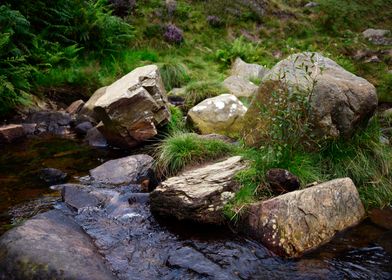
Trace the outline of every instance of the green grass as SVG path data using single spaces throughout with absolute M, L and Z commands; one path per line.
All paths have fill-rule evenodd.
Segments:
M 287 146 L 283 147 L 270 144 L 257 149 L 244 147 L 239 153 L 251 162 L 251 167 L 237 174 L 237 179 L 242 187 L 234 199 L 225 208 L 226 215 L 230 218 L 236 217 L 245 204 L 271 197 L 272 195 L 265 178 L 267 171 L 272 168 L 282 168 L 290 171 L 300 179 L 302 187 L 314 182 L 319 182 L 345 177 L 350 177 L 358 189 L 361 199 L 367 209 L 384 206 L 392 203 L 392 175 L 391 170 L 392 146 L 383 144 L 379 140 L 381 135 L 378 121 L 374 118 L 367 128 L 359 132 L 349 140 L 329 141 L 323 143 L 320 150 L 314 151 L 303 150 L 300 146 L 292 147 Z
M 191 164 L 194 165 L 225 156 L 229 154 L 233 151 L 233 146 L 220 140 L 202 139 L 196 134 L 179 132 L 170 135 L 157 145 L 155 156 L 157 160 L 156 165 L 158 172 L 161 176 L 167 176 L 176 174 L 186 166 Z

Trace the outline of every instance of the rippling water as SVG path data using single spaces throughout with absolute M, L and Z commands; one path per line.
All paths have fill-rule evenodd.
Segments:
M 226 228 L 214 228 L 168 220 L 156 219 L 150 212 L 148 202 L 142 199 L 140 203 L 128 204 L 128 198 L 139 189 L 135 186 L 125 186 L 114 189 L 97 188 L 91 184 L 86 187 L 103 193 L 113 198 L 110 203 L 100 208 L 87 208 L 75 213 L 58 200 L 57 193 L 51 191 L 37 179 L 36 173 L 40 169 L 46 167 L 58 168 L 70 174 L 73 181 L 78 181 L 79 177 L 87 174 L 88 170 L 111 158 L 122 156 L 119 152 L 94 150 L 70 139 L 32 139 L 20 145 L 9 147 L 0 154 L 0 203 L 1 223 L 3 231 L 9 227 L 11 221 L 15 222 L 43 210 L 55 207 L 75 217 L 76 220 L 94 240 L 95 244 L 119 279 L 392 279 L 392 234 L 368 221 L 337 236 L 334 240 L 315 251 L 297 260 L 287 260 L 277 257 L 260 244 L 234 234 Z

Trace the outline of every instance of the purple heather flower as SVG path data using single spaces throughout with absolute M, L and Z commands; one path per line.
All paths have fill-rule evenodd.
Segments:
M 183 31 L 175 25 L 174 24 L 170 24 L 166 26 L 166 30 L 164 36 L 165 40 L 170 43 L 174 43 L 178 44 L 180 43 L 184 40 L 183 35 Z

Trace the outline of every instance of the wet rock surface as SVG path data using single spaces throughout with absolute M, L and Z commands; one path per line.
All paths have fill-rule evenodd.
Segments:
M 72 120 L 71 115 L 65 112 L 59 111 L 41 111 L 30 114 L 25 122 L 31 123 L 35 123 L 36 125 L 34 134 L 51 133 L 57 135 L 65 135 L 69 133 L 70 129 L 70 125 Z
M 40 179 L 49 185 L 61 183 L 65 182 L 68 176 L 68 174 L 58 169 L 52 168 L 44 168 L 40 170 L 39 175 Z
M 391 279 L 392 269 L 389 265 L 392 259 L 382 248 L 376 245 L 368 247 L 361 234 L 357 236 L 349 232 L 336 239 L 332 246 L 314 253 L 310 257 L 297 260 L 285 260 L 278 257 L 260 244 L 232 233 L 226 228 L 205 227 L 198 225 L 158 219 L 151 214 L 147 194 L 136 193 L 140 186 L 133 185 L 111 188 L 98 187 L 92 184 L 75 188 L 74 197 L 78 196 L 77 192 L 87 192 L 101 200 L 101 206 L 83 205 L 77 211 L 63 202 L 56 203 L 56 208 L 82 227 L 91 238 L 99 253 L 103 255 L 107 268 L 112 271 L 114 279 L 168 279 L 281 279 Z M 379 236 L 381 231 L 370 235 Z M 364 232 L 370 233 L 368 229 L 363 228 Z M 347 239 L 351 240 L 350 245 L 347 244 Z M 29 279 L 16 277 L 13 279 Z M 76 235 L 72 239 L 79 239 Z M 340 248 L 336 253 L 336 248 Z
M 134 155 L 126 157 L 109 161 L 89 171 L 93 180 L 100 183 L 109 184 L 113 184 L 117 185 L 119 184 L 140 183 L 140 180 L 146 176 L 146 175 L 152 167 L 154 161 L 152 157 L 147 155 Z
M 103 259 L 98 253 L 91 240 L 74 220 L 66 216 L 63 212 L 56 210 L 52 210 L 38 215 L 19 226 L 6 233 L 0 240 L 0 279 L 84 279 L 99 280 L 114 279 L 111 272 L 104 263 Z
M 9 125 L 1 126 L 0 129 L 0 144 L 9 143 L 11 143 L 26 136 L 26 134 L 24 129 L 22 125 L 16 124 L 11 124 Z
M 336 233 L 358 224 L 364 217 L 365 211 L 356 188 L 351 179 L 347 178 L 343 178 L 326 182 L 312 187 L 278 196 L 268 200 L 255 203 L 249 206 L 249 208 L 241 223 L 243 226 L 244 232 L 259 240 L 269 248 L 280 255 L 291 257 L 298 257 L 311 250 L 331 240 Z
M 238 185 L 234 179 L 235 174 L 248 166 L 239 155 L 216 163 L 186 171 L 175 177 L 170 178 L 161 183 L 151 194 L 151 209 L 160 215 L 171 216 L 181 220 L 193 220 L 201 223 L 216 224 L 220 224 L 224 223 L 225 219 L 222 211 L 225 204 L 233 197 L 236 190 L 238 190 Z

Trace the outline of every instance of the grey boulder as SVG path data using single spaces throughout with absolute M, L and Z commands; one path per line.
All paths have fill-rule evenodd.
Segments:
M 40 279 L 72 279 L 95 280 L 110 280 L 115 279 L 110 270 L 105 264 L 103 259 L 94 246 L 90 238 L 74 220 L 66 216 L 60 210 L 50 210 L 52 211 L 40 214 L 7 232 L 0 238 L 0 279 L 9 280 L 15 279 L 19 280 Z

